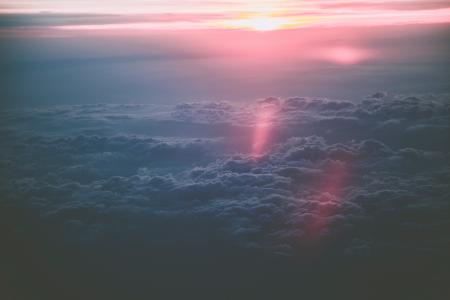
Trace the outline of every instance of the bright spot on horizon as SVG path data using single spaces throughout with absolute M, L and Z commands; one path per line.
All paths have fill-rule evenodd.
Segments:
M 249 29 L 257 31 L 271 31 L 281 29 L 289 23 L 281 18 L 267 17 L 253 17 L 244 19 L 235 20 L 228 22 L 229 26 L 233 28 L 244 29 Z
M 334 63 L 344 65 L 350 65 L 362 62 L 373 57 L 375 55 L 366 49 L 350 47 L 332 47 L 323 51 L 318 51 L 320 58 Z
M 298 27 L 307 23 L 309 23 L 313 20 L 308 20 L 304 18 L 297 18 L 278 16 L 262 14 L 264 15 L 255 15 L 243 16 L 235 19 L 227 20 L 222 23 L 222 27 L 230 29 L 243 29 L 257 31 L 271 31 L 287 29 Z

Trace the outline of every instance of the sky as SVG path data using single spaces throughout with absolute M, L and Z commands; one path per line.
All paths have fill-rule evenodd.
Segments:
M 3 1 L 0 5 L 0 75 L 2 87 L 0 92 L 5 106 L 100 102 L 115 103 L 176 103 L 187 99 L 208 100 L 247 101 L 272 95 L 286 97 L 300 95 L 329 97 L 356 100 L 381 90 L 396 93 L 449 93 L 449 33 L 450 9 L 448 1 L 177 1 L 48 1 Z
M 13 14 L 20 13 L 37 14 L 43 19 L 52 19 L 56 16 L 45 14 L 89 14 L 88 18 L 78 15 L 67 20 L 70 24 L 74 19 L 81 18 L 79 26 L 96 24 L 97 29 L 100 24 L 104 25 L 119 24 L 123 26 L 131 24 L 140 27 L 151 26 L 185 28 L 189 27 L 214 28 L 220 27 L 233 28 L 250 28 L 258 22 L 272 22 L 272 26 L 283 28 L 294 28 L 304 26 L 328 26 L 359 25 L 368 26 L 377 25 L 435 23 L 449 23 L 450 11 L 449 2 L 441 0 L 429 1 L 408 0 L 382 1 L 342 1 L 338 0 L 306 1 L 172 1 L 70 1 L 42 0 L 40 1 L 3 1 L 0 7 L 0 12 Z M 106 14 L 110 16 L 101 16 Z

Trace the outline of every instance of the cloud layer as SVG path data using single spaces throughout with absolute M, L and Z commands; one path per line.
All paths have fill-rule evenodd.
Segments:
M 299 97 L 287 99 L 269 98 L 248 105 L 214 102 L 185 103 L 173 106 L 125 105 L 85 105 L 38 109 L 3 111 L 1 117 L 1 178 L 0 184 L 2 220 L 22 239 L 28 240 L 32 236 L 88 253 L 87 257 L 97 263 L 125 255 L 134 267 L 140 264 L 180 273 L 179 265 L 186 257 L 209 266 L 218 257 L 234 257 L 230 265 L 248 264 L 247 255 L 289 261 L 317 260 L 374 262 L 387 257 L 446 257 L 449 252 L 450 181 L 449 96 L 395 96 L 377 93 L 358 102 Z M 183 285 L 181 279 L 165 280 L 162 274 L 155 284 Z M 117 261 L 106 269 L 128 269 L 125 263 Z M 221 270 L 226 265 L 213 263 Z M 151 271 L 139 270 L 140 276 Z M 110 253 L 107 259 L 99 253 Z M 167 266 L 169 260 L 174 270 Z
M 69 29 L 101 29 L 134 28 L 166 29 L 175 28 L 179 29 L 206 28 L 223 28 L 227 22 L 240 22 L 257 17 L 275 17 L 289 28 L 316 25 L 338 26 L 343 25 L 381 25 L 445 23 L 449 23 L 450 7 L 448 1 L 426 1 L 420 0 L 398 1 L 257 1 L 189 1 L 189 5 L 180 5 L 179 1 L 118 1 L 110 2 L 98 1 L 94 3 L 82 1 L 52 1 L 7 1 L 0 6 L 0 13 L 4 14 L 0 19 L 0 26 L 60 26 Z

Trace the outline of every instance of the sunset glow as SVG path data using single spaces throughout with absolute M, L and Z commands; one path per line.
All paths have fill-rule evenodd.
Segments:
M 268 31 L 273 30 L 280 29 L 285 23 L 282 19 L 259 17 L 255 18 L 252 18 L 240 20 L 232 21 L 231 20 L 230 25 L 233 27 L 242 28 L 246 28 L 254 30 L 263 31 Z
M 118 28 L 133 29 L 235 29 L 258 31 L 270 31 L 305 27 L 368 26 L 413 24 L 427 24 L 450 23 L 450 4 L 443 1 L 422 2 L 417 0 L 384 2 L 376 1 L 272 1 L 230 1 L 226 2 L 198 1 L 190 1 L 188 7 L 182 1 L 136 1 L 138 0 L 109 2 L 97 1 L 91 2 L 68 0 L 63 1 L 49 0 L 43 1 L 6 1 L 0 5 L 0 14 L 21 14 L 34 15 L 39 22 L 65 29 L 109 29 L 114 30 Z
M 286 18 L 281 18 L 261 16 L 256 16 L 258 17 L 254 17 L 238 19 L 225 22 L 225 27 L 235 29 L 246 29 L 260 31 L 269 31 L 283 29 L 294 26 L 293 22 Z

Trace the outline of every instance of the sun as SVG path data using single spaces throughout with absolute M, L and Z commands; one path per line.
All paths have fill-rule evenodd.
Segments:
M 266 17 L 254 17 L 256 18 L 252 18 L 245 20 L 244 20 L 248 28 L 258 31 L 270 31 L 279 29 L 283 28 L 283 25 L 286 25 L 284 20 L 276 18 Z
M 270 17 L 248 17 L 250 18 L 245 18 L 233 20 L 227 22 L 226 27 L 236 29 L 247 29 L 257 31 L 268 31 L 279 30 L 288 27 L 289 23 L 288 21 L 282 18 Z

